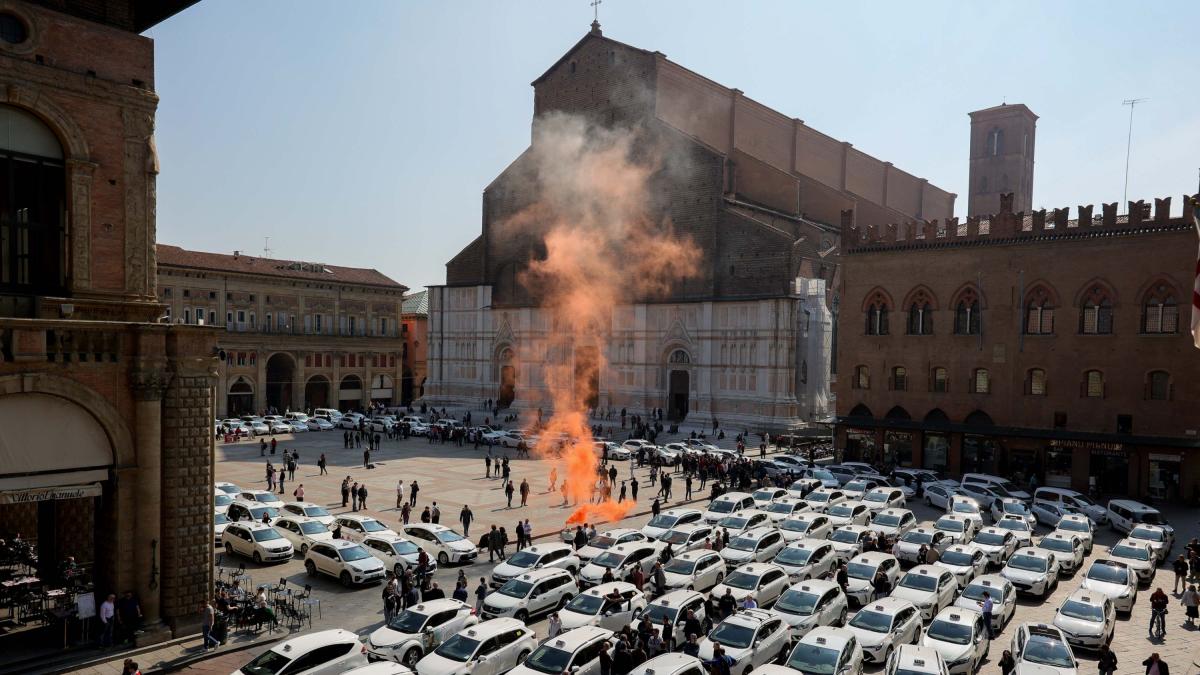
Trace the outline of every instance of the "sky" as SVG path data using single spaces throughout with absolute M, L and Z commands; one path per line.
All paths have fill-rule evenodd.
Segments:
M 200 250 L 262 254 L 268 237 L 273 257 L 377 269 L 412 289 L 445 282 L 445 263 L 481 232 L 481 191 L 529 144 L 534 80 L 588 31 L 593 11 L 589 0 L 425 1 L 204 0 L 145 33 L 156 43 L 157 143 L 162 167 L 158 182 L 158 241 Z M 1122 201 L 1130 98 L 1149 99 L 1135 108 L 1128 198 L 1172 197 L 1175 213 L 1183 194 L 1196 193 L 1200 171 L 1199 3 L 1192 1 L 1138 3 L 1099 0 L 1048 2 L 811 2 L 700 0 L 604 0 L 598 9 L 605 36 L 662 53 L 677 63 L 956 194 L 958 215 L 965 215 L 970 111 L 1006 102 L 1026 104 L 1039 116 L 1033 201 L 1038 209 Z

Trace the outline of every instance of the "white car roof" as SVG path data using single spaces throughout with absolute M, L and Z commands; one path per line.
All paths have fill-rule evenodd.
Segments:
M 232 522 L 228 525 L 232 526 L 235 525 L 246 528 L 252 531 L 258 531 L 270 529 L 273 529 L 271 525 L 264 524 L 260 521 L 255 520 L 253 521 L 240 521 Z
M 776 564 L 771 563 L 749 562 L 737 567 L 736 571 L 742 572 L 753 575 L 760 576 L 771 570 L 785 571 Z
M 836 531 L 849 531 L 859 535 L 871 531 L 869 527 L 861 525 L 851 524 L 836 527 Z
M 1090 519 L 1088 519 L 1086 515 L 1077 513 L 1067 513 L 1062 516 L 1061 520 L 1066 520 L 1082 522 L 1088 522 L 1090 525 Z
M 277 517 L 273 523 L 277 523 L 284 520 L 290 521 L 298 524 L 311 522 L 318 523 L 321 521 L 311 517 L 287 513 Z
M 721 623 L 728 623 L 741 625 L 755 628 L 767 621 L 777 616 L 767 610 L 757 609 L 744 609 L 725 618 Z
M 684 508 L 677 508 L 675 509 L 670 509 L 660 512 L 660 515 L 667 515 L 680 517 L 691 514 L 702 514 L 702 512 L 696 509 Z
M 981 615 L 981 610 L 973 608 L 969 608 L 949 606 L 942 609 L 935 617 L 935 619 L 961 625 L 972 625 Z
M 1146 549 L 1150 549 L 1150 545 L 1146 540 L 1138 539 L 1134 539 L 1130 537 L 1125 537 L 1112 544 L 1109 551 L 1111 552 L 1112 548 L 1118 546 L 1126 546 Z
M 574 548 L 571 544 L 548 542 L 535 545 L 523 549 L 539 555 L 543 555 L 557 551 L 566 550 L 573 552 Z
M 938 673 L 942 672 L 938 664 L 941 658 L 938 652 L 932 647 L 922 645 L 906 644 L 900 646 L 895 654 L 896 669 L 915 672 Z
M 617 545 L 609 549 L 609 551 L 619 553 L 623 555 L 627 555 L 646 548 L 657 549 L 657 545 L 648 541 L 632 541 Z
M 1051 539 L 1062 540 L 1079 542 L 1079 538 L 1077 534 L 1069 531 L 1063 531 L 1055 530 L 1043 536 L 1040 540 Z
M 841 652 L 853 637 L 853 633 L 843 628 L 827 626 L 816 626 L 799 640 L 799 644 L 818 645 L 834 649 Z
M 946 520 L 956 521 L 964 524 L 964 525 L 970 522 L 967 518 L 959 514 L 953 513 L 946 513 L 938 518 L 934 525 L 936 527 L 937 523 Z
M 933 564 L 922 564 L 913 567 L 908 570 L 906 574 L 915 574 L 925 576 L 940 577 L 943 575 L 950 574 L 950 572 L 944 568 Z
M 615 590 L 623 594 L 630 591 L 635 591 L 639 592 L 636 586 L 630 583 L 621 581 L 614 581 L 597 585 L 585 591 L 586 594 L 594 596 L 605 596 Z
M 821 487 L 814 490 L 811 494 L 830 494 L 834 492 L 842 492 L 841 488 L 835 488 Z
M 440 598 L 421 602 L 409 608 L 418 612 L 426 614 L 432 614 L 453 609 L 455 610 L 470 609 L 472 606 L 462 602 L 451 598 Z
M 622 536 L 632 533 L 640 533 L 640 530 L 633 528 L 615 528 L 600 532 L 598 536 L 606 536 L 614 539 L 618 539 Z
M 522 581 L 535 582 L 541 581 L 548 578 L 565 575 L 570 575 L 570 573 L 564 569 L 556 568 L 538 568 L 522 573 L 519 577 Z
M 822 594 L 827 591 L 839 587 L 837 583 L 831 580 L 819 579 L 812 579 L 804 581 L 798 582 L 789 587 L 792 590 L 797 590 L 819 594 Z
M 809 537 L 805 537 L 787 544 L 786 548 L 795 549 L 814 550 L 822 546 L 831 545 L 828 540 L 817 539 Z
M 595 626 L 583 626 L 568 630 L 549 640 L 554 648 L 573 653 L 579 649 L 598 640 L 607 639 L 613 637 L 613 631 Z
M 979 534 L 988 533 L 1002 535 L 1011 535 L 1011 531 L 993 526 L 989 526 L 981 529 Z
M 524 623 L 513 618 L 501 617 L 482 622 L 462 629 L 459 633 L 480 641 L 493 637 L 501 633 L 517 629 L 522 629 L 532 635 L 532 631 Z
M 701 549 L 694 549 L 677 555 L 672 559 L 689 561 L 693 561 L 708 557 L 721 555 L 715 550 L 699 548 Z
M 270 650 L 294 658 L 307 653 L 317 648 L 339 642 L 359 642 L 358 634 L 339 628 L 310 633 L 292 638 L 270 647 Z
M 894 556 L 889 553 L 878 551 L 868 551 L 855 556 L 850 562 L 862 563 L 873 566 L 877 566 L 886 560 L 895 560 Z
M 363 522 L 371 520 L 378 520 L 378 519 L 368 515 L 350 514 L 339 514 L 336 518 L 350 521 L 359 522 Z
M 649 604 L 670 607 L 680 607 L 697 597 L 703 599 L 704 595 L 694 590 L 680 589 L 669 592 L 652 600 Z
M 891 616 L 906 608 L 916 608 L 910 601 L 888 596 L 870 602 L 863 606 L 863 609 L 868 609 Z
M 728 492 L 713 500 L 714 502 L 721 501 L 739 501 L 752 496 L 750 493 L 740 492 Z
M 385 543 L 392 544 L 399 542 L 410 541 L 397 533 L 388 531 L 389 532 L 379 532 L 367 534 L 364 538 L 364 541 L 369 540 L 377 540 Z
M 994 588 L 1003 591 L 1012 585 L 1011 581 L 999 574 L 986 574 L 975 577 L 972 581 L 968 583 L 968 587 L 975 585 L 981 586 L 985 588 Z
M 329 545 L 340 550 L 361 546 L 358 543 L 343 539 L 335 539 L 319 543 Z
M 703 522 L 695 522 L 691 523 L 679 524 L 671 528 L 671 531 L 674 531 L 688 534 L 702 528 L 711 530 L 713 526 Z
M 902 516 L 905 514 L 912 514 L 912 511 L 908 509 L 898 508 L 888 508 L 878 512 L 875 517 L 886 514 L 889 515 Z
M 630 671 L 630 675 L 670 675 L 694 667 L 703 669 L 702 663 L 698 658 L 686 655 L 680 652 L 662 654 L 650 659 L 635 667 Z
M 956 544 L 949 547 L 945 550 L 948 552 L 952 551 L 957 552 L 973 554 L 982 552 L 982 549 L 972 543 L 968 543 L 966 544 Z
M 1064 602 L 1069 601 L 1073 601 L 1094 606 L 1103 606 L 1107 596 L 1100 593 L 1081 588 L 1078 588 L 1068 596 Z
M 1039 558 L 1050 558 L 1055 553 L 1034 547 L 1023 547 L 1015 551 L 1013 555 L 1027 555 Z
M 805 500 L 797 498 L 791 497 L 782 496 L 776 498 L 772 500 L 772 503 L 781 504 L 797 505 L 805 503 Z M 786 489 L 785 492 L 786 495 Z
M 1115 505 L 1120 506 L 1134 512 L 1143 513 L 1151 512 L 1158 513 L 1158 510 L 1150 506 L 1135 500 L 1114 499 L 1109 501 L 1109 508 Z
M 757 539 L 761 539 L 774 532 L 778 531 L 776 528 L 767 526 L 758 526 L 746 530 L 737 536 Z
M 296 502 L 294 501 L 285 503 L 284 506 L 296 506 L 305 509 L 313 507 L 319 507 L 320 505 L 315 503 L 309 502 Z

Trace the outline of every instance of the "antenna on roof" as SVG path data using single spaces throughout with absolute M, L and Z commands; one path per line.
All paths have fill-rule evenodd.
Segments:
M 263 252 L 263 257 L 268 259 L 272 258 L 273 251 L 269 246 L 269 236 L 265 237 Z
M 1131 146 L 1134 107 L 1138 104 L 1150 100 L 1147 98 L 1137 98 L 1133 99 L 1126 99 L 1121 103 L 1130 107 L 1130 114 L 1127 138 L 1127 152 L 1125 168 L 1124 194 L 1121 208 L 1127 208 L 1128 200 L 1128 182 Z

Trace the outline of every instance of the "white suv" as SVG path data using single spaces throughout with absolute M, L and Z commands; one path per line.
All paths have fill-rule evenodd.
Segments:
M 371 555 L 362 545 L 344 540 L 332 540 L 328 542 L 319 542 L 311 546 L 306 553 L 304 566 L 309 577 L 321 573 L 339 579 L 342 585 L 349 588 L 356 584 L 363 584 L 382 580 L 386 574 L 384 564 L 377 558 Z
M 248 675 L 265 672 L 285 672 L 297 675 L 323 675 L 329 673 L 343 673 L 368 664 L 367 658 L 356 633 L 341 629 L 331 629 L 299 636 L 271 646 L 239 670 L 235 671 L 234 675 Z
M 825 577 L 834 570 L 839 558 L 831 542 L 825 540 L 803 539 L 790 543 L 776 554 L 773 562 L 785 570 L 792 581 L 803 581 Z
M 945 663 L 949 672 L 953 675 L 974 675 L 980 665 L 988 656 L 990 649 L 990 640 L 989 633 L 980 611 L 958 607 L 948 607 L 934 616 L 926 630 L 921 644 L 937 651 Z
M 568 630 L 544 642 L 523 662 L 510 671 L 510 675 L 543 675 L 547 673 L 570 673 L 574 675 L 599 675 L 601 653 L 605 652 L 614 631 L 592 626 L 585 626 Z
M 888 580 L 890 586 L 894 587 L 900 576 L 900 566 L 898 560 L 890 554 L 877 551 L 870 551 L 854 556 L 848 563 L 847 567 L 848 579 L 846 591 L 848 597 L 859 604 L 866 605 L 874 594 L 873 580 L 877 573 L 882 572 Z
M 1114 604 L 1107 596 L 1079 588 L 1069 596 L 1058 609 L 1053 624 L 1061 630 L 1072 647 L 1095 650 L 1110 642 L 1114 633 L 1116 620 Z
M 269 525 L 257 522 L 234 522 L 227 525 L 221 536 L 223 546 L 228 554 L 237 554 L 252 558 L 258 565 L 267 562 L 284 562 L 293 558 L 294 548 L 279 532 Z
M 498 587 L 510 579 L 533 569 L 550 568 L 564 569 L 572 574 L 576 573 L 582 566 L 571 545 L 559 543 L 547 543 L 528 547 L 514 553 L 494 567 L 490 582 L 492 587 Z
M 958 589 L 958 585 L 953 574 L 946 569 L 930 564 L 916 565 L 902 577 L 892 592 L 892 597 L 909 601 L 918 607 L 924 620 L 929 621 L 940 611 L 954 602 Z
M 564 630 L 585 626 L 596 626 L 611 630 L 618 630 L 627 625 L 633 624 L 647 606 L 647 595 L 628 582 L 619 581 L 606 583 L 580 593 L 568 602 L 559 613 Z
M 720 551 L 720 555 L 730 564 L 734 566 L 749 562 L 764 562 L 772 559 L 785 545 L 784 537 L 777 529 L 769 527 L 755 527 L 733 537 L 727 545 Z
M 597 556 L 579 571 L 578 577 L 581 587 L 588 587 L 602 583 L 605 571 L 610 569 L 615 580 L 623 580 L 631 573 L 635 566 L 640 566 L 644 574 L 649 572 L 658 558 L 660 547 L 657 543 L 644 542 L 615 546 Z
M 1001 572 L 1002 576 L 1011 581 L 1018 591 L 1035 595 L 1045 598 L 1057 588 L 1059 567 L 1056 557 L 1053 553 L 1040 549 L 1027 547 L 1017 550 L 1009 560 Z
M 290 516 L 281 516 L 272 523 L 273 527 L 283 535 L 302 556 L 306 554 L 309 547 L 317 542 L 326 541 L 332 541 L 332 534 L 324 523 L 311 518 Z
M 699 658 L 704 661 L 713 659 L 715 646 L 720 645 L 726 654 L 740 667 L 744 665 L 744 672 L 773 661 L 786 653 L 790 644 L 789 628 L 780 617 L 762 609 L 748 609 L 726 617 L 699 644 Z
M 1136 602 L 1138 591 L 1137 574 L 1123 562 L 1112 560 L 1100 559 L 1092 562 L 1081 585 L 1082 589 L 1103 595 L 1113 601 L 1116 611 L 1130 614 Z
M 905 509 L 889 508 L 878 512 L 873 516 L 870 527 L 881 535 L 888 535 L 899 537 L 916 525 L 916 518 L 912 511 Z
M 392 532 L 367 535 L 361 542 L 370 554 L 379 559 L 399 576 L 406 569 L 411 568 L 416 569 L 419 563 L 420 549 L 412 542 Z M 428 571 L 431 573 L 437 570 L 437 563 L 431 558 L 428 562 Z
M 892 597 L 884 597 L 871 602 L 858 611 L 846 626 L 853 632 L 862 646 L 866 662 L 886 663 L 894 650 L 901 644 L 916 643 L 920 639 L 922 624 L 920 613 L 911 602 Z
M 337 538 L 354 542 L 362 542 L 368 535 L 389 533 L 396 534 L 395 532 L 373 517 L 362 515 L 342 514 L 337 517 L 334 527 Z
M 848 613 L 848 601 L 839 585 L 831 581 L 814 579 L 795 584 L 785 591 L 770 611 L 779 616 L 788 624 L 792 640 L 802 638 L 817 626 L 844 626 Z
M 411 669 L 427 652 L 430 644 L 440 644 L 465 627 L 477 624 L 480 620 L 474 614 L 471 606 L 454 599 L 442 598 L 411 606 L 393 617 L 391 621 L 370 634 L 365 643 L 369 659 L 378 659 L 401 663 Z
M 456 531 L 441 525 L 421 523 L 414 523 L 403 526 L 403 534 L 426 552 L 431 558 L 435 558 L 441 566 L 445 567 L 453 563 L 467 563 L 475 560 L 478 555 L 478 548 Z
M 501 617 L 511 617 L 525 623 L 529 617 L 551 612 L 564 606 L 579 592 L 579 588 L 571 574 L 565 570 L 553 568 L 533 569 L 507 581 L 497 590 L 487 595 L 484 600 L 482 616 L 486 619 Z
M 518 620 L 506 618 L 485 621 L 463 629 L 444 642 L 418 662 L 415 671 L 419 675 L 447 675 L 463 673 L 474 675 L 498 675 L 505 673 L 524 661 L 538 645 L 534 632 Z
M 1079 663 L 1074 654 L 1062 631 L 1056 627 L 1043 624 L 1024 623 L 1017 627 L 1011 642 L 1011 652 L 1016 661 L 1015 675 L 1075 675 L 1079 667 Z
M 716 551 L 701 548 L 685 552 L 675 556 L 664 566 L 664 573 L 667 589 L 686 588 L 690 590 L 705 591 L 722 582 L 727 570 L 727 565 L 723 558 Z
M 715 602 L 728 592 L 739 605 L 747 596 L 752 596 L 759 607 L 767 606 L 772 603 L 781 595 L 787 584 L 787 575 L 783 568 L 771 563 L 748 563 L 730 572 L 723 583 L 714 586 L 710 593 L 710 598 Z
M 706 540 L 711 540 L 714 528 L 708 524 L 698 523 L 693 523 L 676 526 L 660 537 L 659 541 L 669 544 L 674 552 L 678 554 L 697 549 L 704 548 Z
M 591 561 L 594 557 L 614 546 L 628 543 L 648 541 L 649 539 L 644 533 L 636 529 L 622 528 L 617 528 L 600 533 L 589 541 L 586 545 L 576 551 L 576 555 L 584 563 Z M 573 538 L 575 529 L 570 529 Z
M 681 525 L 701 522 L 704 514 L 700 511 L 695 509 L 682 508 L 678 509 L 668 509 L 651 518 L 649 522 L 641 528 L 642 534 L 651 539 L 658 539 L 668 531 Z

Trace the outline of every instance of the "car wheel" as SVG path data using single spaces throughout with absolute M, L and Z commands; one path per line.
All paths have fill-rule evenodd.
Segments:
M 253 559 L 256 564 L 262 564 L 262 558 L 259 552 L 255 551 L 253 555 Z
M 517 611 L 514 615 L 515 619 L 523 623 L 527 621 L 528 617 L 528 612 L 523 609 Z M 519 661 L 523 661 L 523 659 L 519 659 Z
M 300 552 L 302 556 L 306 555 L 307 552 L 309 547 L 307 544 L 302 544 Z
M 395 563 L 393 570 L 394 574 L 398 577 L 402 576 L 405 568 L 401 563 Z
M 311 560 L 305 561 L 305 568 L 307 575 L 311 577 L 316 576 L 317 572 L 315 565 Z
M 440 552 L 437 557 L 438 562 L 440 566 L 444 567 L 449 565 L 450 561 L 448 554 L 445 552 Z
M 416 665 L 422 656 L 422 651 L 418 648 L 412 648 L 404 655 L 402 663 L 411 670 L 415 670 Z
M 352 580 L 351 576 L 348 572 L 344 571 L 339 575 L 339 580 L 344 587 L 348 588 L 352 587 Z
M 224 547 L 225 553 L 230 556 L 234 555 L 234 550 L 232 546 L 229 542 L 225 542 Z
M 517 661 L 518 664 L 523 664 L 530 654 L 530 650 L 523 650 L 519 655 Z
M 893 651 L 891 645 L 885 649 L 882 661 L 886 668 L 886 663 L 889 663 L 892 652 Z
M 847 620 L 848 611 L 847 608 L 843 608 L 840 613 L 837 622 L 836 622 L 838 626 L 844 626 Z

